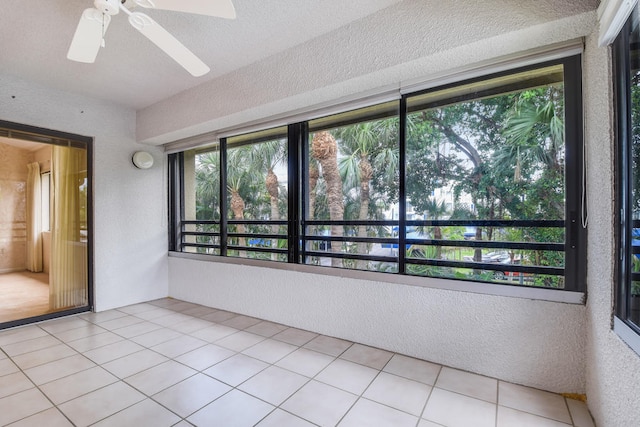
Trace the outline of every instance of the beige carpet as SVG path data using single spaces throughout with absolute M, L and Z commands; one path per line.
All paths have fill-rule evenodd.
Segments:
M 0 274 L 0 323 L 15 320 L 41 315 L 49 312 L 49 297 L 48 274 L 44 273 L 33 273 L 25 271 Z

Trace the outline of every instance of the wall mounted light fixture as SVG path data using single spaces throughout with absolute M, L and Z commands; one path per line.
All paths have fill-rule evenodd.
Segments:
M 149 153 L 145 151 L 136 151 L 132 157 L 132 161 L 135 166 L 140 169 L 148 169 L 152 167 L 154 162 L 153 156 Z

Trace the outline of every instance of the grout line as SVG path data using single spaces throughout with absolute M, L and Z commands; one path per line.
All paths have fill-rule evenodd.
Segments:
M 431 387 L 428 393 L 417 420 L 416 426 L 419 425 L 424 415 L 429 402 L 434 392 L 437 383 L 442 373 L 443 365 L 426 361 L 438 366 L 438 370 L 432 385 L 423 382 L 416 379 L 403 376 L 384 371 L 391 361 L 399 353 L 382 350 L 391 354 L 391 355 L 381 368 L 373 368 L 363 363 L 344 358 L 345 354 L 357 344 L 367 347 L 369 346 L 348 340 L 340 340 L 350 344 L 337 355 L 329 354 L 305 347 L 308 344 L 319 337 L 339 339 L 337 338 L 315 333 L 284 325 L 277 324 L 285 328 L 269 336 L 256 334 L 247 330 L 263 322 L 277 323 L 259 319 L 260 321 L 247 326 L 240 329 L 232 327 L 236 332 L 218 338 L 214 341 L 205 340 L 193 335 L 205 329 L 215 326 L 230 327 L 224 323 L 243 315 L 237 314 L 230 318 L 217 322 L 205 319 L 201 317 L 210 315 L 222 310 L 213 311 L 213 313 L 204 311 L 201 315 L 184 314 L 183 312 L 193 310 L 202 310 L 200 305 L 176 300 L 171 304 L 163 303 L 169 299 L 162 299 L 142 304 L 148 304 L 152 306 L 147 310 L 131 313 L 124 312 L 117 309 L 108 310 L 124 314 L 122 316 L 102 321 L 94 319 L 89 320 L 86 312 L 72 316 L 87 322 L 87 326 L 95 326 L 106 330 L 105 332 L 90 335 L 67 342 L 62 340 L 55 335 L 58 334 L 85 327 L 84 325 L 61 331 L 50 332 L 42 328 L 39 324 L 33 325 L 44 331 L 45 335 L 4 345 L 10 345 L 50 336 L 60 343 L 55 344 L 55 346 L 62 344 L 73 351 L 72 355 L 63 357 L 31 367 L 29 369 L 68 358 L 77 355 L 81 356 L 92 362 L 94 366 L 82 370 L 48 382 L 42 385 L 78 374 L 92 368 L 97 367 L 107 372 L 114 377 L 116 381 L 85 393 L 60 404 L 63 404 L 83 396 L 90 394 L 119 382 L 130 387 L 145 396 L 142 400 L 126 407 L 102 419 L 106 419 L 148 399 L 164 408 L 179 417 L 181 421 L 188 422 L 186 419 L 234 390 L 245 394 L 275 407 L 258 422 L 263 420 L 279 409 L 298 418 L 303 419 L 313 424 L 311 421 L 307 420 L 302 416 L 285 410 L 281 406 L 295 395 L 302 389 L 313 381 L 316 381 L 330 387 L 350 394 L 356 396 L 355 401 L 350 405 L 348 409 L 340 418 L 339 423 L 350 413 L 358 402 L 362 400 L 372 401 L 372 402 L 415 417 L 416 415 L 377 401 L 365 398 L 364 395 L 383 372 L 427 386 Z M 199 374 L 204 375 L 230 387 L 228 391 L 190 414 L 183 417 L 173 411 L 153 398 L 153 396 L 179 384 Z M 245 391 L 241 390 L 239 387 L 261 374 L 272 366 L 295 374 L 300 375 L 306 379 L 302 384 L 289 394 L 280 404 L 276 405 Z M 377 371 L 373 377 L 359 394 L 354 393 L 316 379 L 320 375 L 328 369 L 336 360 L 341 360 L 352 363 Z M 153 395 L 148 395 L 127 382 L 126 379 L 150 370 L 168 362 L 171 361 L 195 371 L 187 377 L 158 391 L 154 392 Z M 265 364 L 266 366 L 234 386 L 230 385 L 219 379 L 204 373 L 205 371 L 230 359 L 239 355 L 251 358 Z M 329 363 L 310 377 L 277 365 L 280 362 L 300 349 L 304 349 L 331 358 Z M 119 377 L 104 367 L 104 365 L 141 352 L 148 350 L 164 358 L 165 360 L 123 378 Z M 233 352 L 230 356 L 217 361 L 211 365 L 201 369 L 197 369 L 190 366 L 177 360 L 176 359 L 192 352 L 197 351 L 209 345 L 220 347 Z M 87 357 L 85 353 L 123 342 L 128 342 L 141 346 L 140 350 L 116 358 L 103 363 L 97 363 Z M 294 349 L 271 363 L 246 354 L 244 352 L 268 340 L 293 346 Z M 201 340 L 204 344 L 174 356 L 166 356 L 152 348 L 185 337 Z M 255 334 L 263 339 L 239 351 L 218 345 L 217 343 L 240 332 L 245 332 Z M 122 339 L 96 347 L 82 352 L 72 347 L 69 343 L 98 336 L 108 332 Z M 182 314 L 188 318 L 178 319 L 175 325 L 198 320 L 205 322 L 202 327 L 186 332 L 172 328 L 172 325 L 165 326 L 154 321 L 180 314 Z M 314 334 L 312 338 L 301 344 L 293 344 L 274 337 L 290 329 L 298 330 Z M 159 333 L 159 331 L 170 331 L 179 335 L 172 338 L 152 343 L 154 345 L 143 345 L 133 340 L 148 334 Z M 124 328 L 133 327 L 143 323 L 149 323 L 157 326 L 159 328 L 147 332 L 129 337 L 120 336 L 117 331 Z M 6 358 L 16 365 L 19 370 L 34 386 L 39 392 L 43 394 L 52 405 L 58 412 L 62 413 L 65 418 L 69 419 L 51 400 L 33 381 L 29 376 L 25 374 L 23 369 L 15 363 L 14 358 L 26 354 L 37 351 L 46 350 L 46 348 L 31 351 L 10 357 L 2 347 L 0 351 L 5 354 Z M 127 316 L 133 317 L 141 321 L 135 323 L 111 330 L 107 330 L 101 326 L 101 323 L 110 322 Z M 169 312 L 149 320 L 142 318 L 136 316 L 139 314 L 155 310 L 157 309 L 165 310 Z M 498 419 L 498 413 L 500 398 L 500 386 L 501 380 L 497 379 L 495 410 L 495 425 L 497 425 Z M 573 417 L 565 397 L 564 402 L 573 425 Z M 44 324 L 48 324 L 48 322 L 60 322 L 60 318 L 55 320 L 42 322 Z M 175 305 L 179 305 L 180 311 L 170 308 Z M 462 393 L 452 392 L 467 397 L 472 397 Z M 538 414 L 531 414 L 544 418 L 551 419 Z M 26 418 L 37 414 L 29 414 Z M 154 302 L 162 304 L 157 306 Z M 185 325 L 187 330 L 191 328 Z M 529 413 L 526 410 L 521 412 Z M 162 323 L 167 323 L 166 320 Z

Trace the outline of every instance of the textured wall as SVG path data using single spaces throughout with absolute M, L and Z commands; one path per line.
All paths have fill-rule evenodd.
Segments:
M 585 389 L 585 306 L 484 295 L 270 269 L 169 258 L 170 296 L 231 310 L 407 354 L 515 382 L 554 391 L 583 393 Z M 404 1 L 370 17 L 198 87 L 138 112 L 137 137 L 155 143 L 240 124 L 390 85 L 395 87 L 415 79 L 426 79 L 495 58 L 587 35 L 594 28 L 596 1 L 536 2 L 494 0 L 479 2 Z
M 595 13 L 591 12 L 597 5 L 597 0 L 532 1 L 496 0 L 470 1 L 406 0 L 366 18 L 276 55 L 181 93 L 138 112 L 137 136 L 140 141 L 164 143 L 195 134 L 224 128 L 326 102 L 334 101 L 345 96 L 414 79 L 427 77 L 436 73 L 524 50 L 582 36 L 588 33 L 595 19 Z
M 26 266 L 26 196 L 27 164 L 33 161 L 33 154 L 29 151 L 0 142 L 0 273 L 24 270 Z
M 12 76 L 0 75 L 0 119 L 95 137 L 94 141 L 95 283 L 95 300 L 97 311 L 165 296 L 168 292 L 166 251 L 167 241 L 165 182 L 161 150 L 135 143 L 135 111 L 118 106 L 59 91 L 55 91 Z M 134 150 L 147 149 L 153 153 L 157 163 L 152 169 L 145 171 L 138 170 L 132 165 L 131 156 Z
M 262 318 L 333 336 L 351 340 L 502 379 L 557 392 L 584 392 L 584 306 L 476 294 L 273 269 L 235 265 L 169 257 L 170 296 L 177 298 Z
M 589 237 L 588 244 L 588 292 L 587 314 L 588 324 L 586 329 L 587 367 L 586 374 L 588 403 L 599 427 L 613 427 L 640 426 L 640 358 L 611 330 L 613 299 L 615 256 L 612 218 L 615 217 L 613 208 L 614 192 L 613 180 L 614 146 L 614 131 L 613 100 L 610 57 L 610 49 L 597 47 L 597 32 L 587 39 L 584 65 L 586 137 L 588 158 Z

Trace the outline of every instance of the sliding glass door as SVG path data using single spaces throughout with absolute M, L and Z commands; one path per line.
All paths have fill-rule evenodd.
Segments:
M 0 232 L 0 328 L 2 328 L 72 313 L 89 310 L 92 304 L 91 285 L 91 138 L 0 121 Z

